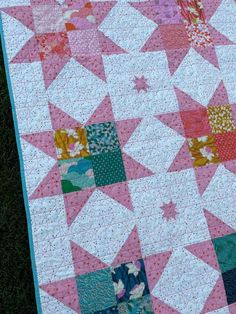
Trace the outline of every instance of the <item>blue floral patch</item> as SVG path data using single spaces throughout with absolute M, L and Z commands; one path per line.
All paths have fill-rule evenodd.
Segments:
M 119 149 L 120 147 L 118 136 L 116 130 L 115 123 L 113 122 L 108 122 L 104 123 L 94 124 L 86 126 L 86 129 L 89 147 L 90 153 L 93 155 L 101 154 L 102 153 L 106 153 Z
M 112 273 L 112 277 L 117 301 L 119 303 L 130 300 L 134 300 L 142 297 L 149 294 L 149 290 L 147 280 L 144 263 L 142 259 L 141 259 L 134 262 L 126 263 L 114 268 Z

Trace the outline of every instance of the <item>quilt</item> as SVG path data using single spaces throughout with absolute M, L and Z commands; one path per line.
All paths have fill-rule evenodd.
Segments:
M 236 314 L 236 57 L 236 0 L 6 0 L 0 0 L 1 14 L 1 35 L 18 147 L 28 226 L 38 313 L 49 314 L 160 314 Z

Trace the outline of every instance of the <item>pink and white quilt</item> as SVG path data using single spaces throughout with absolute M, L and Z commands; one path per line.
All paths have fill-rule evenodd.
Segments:
M 236 0 L 106 0 L 0 0 L 1 14 L 1 33 L 18 146 L 29 231 L 38 313 L 49 314 L 153 314 L 236 314 L 236 27 Z

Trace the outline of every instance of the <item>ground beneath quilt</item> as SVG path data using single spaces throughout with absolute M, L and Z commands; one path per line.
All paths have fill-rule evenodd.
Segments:
M 47 314 L 99 313 L 104 314 L 177 314 L 236 314 L 236 103 L 236 2 L 232 0 L 151 0 L 145 1 L 129 0 L 108 1 L 66 0 L 0 0 L 2 23 L 1 33 L 16 131 L 29 230 L 38 313 Z

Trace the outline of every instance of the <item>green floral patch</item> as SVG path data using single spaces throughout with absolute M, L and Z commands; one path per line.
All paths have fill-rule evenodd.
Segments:
M 82 314 L 95 313 L 111 307 L 116 306 L 116 299 L 111 276 L 111 271 L 110 267 L 105 269 L 90 273 L 79 276 L 76 279 L 80 305 L 81 311 Z
M 236 268 L 236 233 L 232 233 L 234 234 L 227 235 L 223 237 L 212 239 L 213 243 L 216 253 L 220 267 L 221 267 L 222 273 L 224 273 L 235 268 Z
M 112 152 L 95 155 L 91 157 L 92 159 L 93 168 L 95 179 L 96 186 L 102 186 L 109 185 L 114 183 L 126 181 L 126 176 L 124 167 L 123 163 L 122 154 L 120 150 L 117 150 Z
M 118 306 L 118 313 L 127 314 L 137 314 L 141 313 L 150 314 L 154 314 L 154 313 L 151 300 L 149 295 L 144 296 L 144 297 L 132 300 L 130 300 L 127 302 L 120 303 Z
M 116 130 L 115 123 L 111 122 L 108 122 L 104 123 L 94 124 L 86 126 L 86 129 L 89 146 L 89 149 L 92 155 L 100 154 L 101 153 L 105 153 L 119 149 L 120 147 L 118 136 Z
M 89 156 L 85 158 L 76 158 L 64 160 L 59 161 L 59 168 L 61 176 L 61 180 L 62 188 L 63 193 L 68 193 L 83 190 L 89 188 L 91 188 L 95 186 L 95 182 L 94 175 L 92 167 L 92 162 Z

